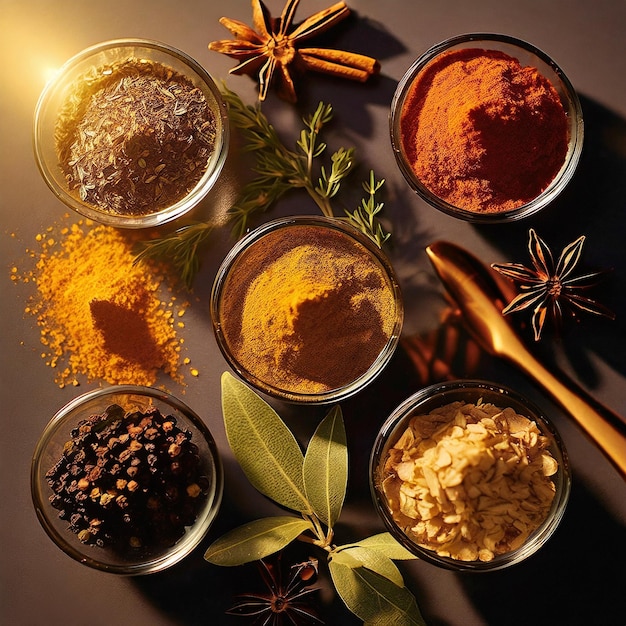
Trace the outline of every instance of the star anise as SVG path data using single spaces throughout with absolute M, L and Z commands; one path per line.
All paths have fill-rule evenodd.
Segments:
M 312 15 L 297 26 L 293 27 L 293 19 L 300 0 L 288 0 L 279 18 L 273 18 L 262 0 L 252 0 L 253 23 L 254 29 L 237 20 L 221 17 L 221 22 L 237 39 L 216 41 L 209 43 L 209 49 L 226 55 L 239 61 L 238 65 L 229 71 L 233 74 L 259 76 L 259 100 L 264 101 L 271 84 L 276 83 L 279 96 L 290 102 L 296 102 L 297 96 L 291 71 L 316 71 L 363 82 L 379 71 L 379 62 L 370 57 L 346 51 L 323 48 L 300 48 L 302 42 L 328 29 L 347 17 L 351 11 L 342 1 Z
M 520 284 L 520 293 L 501 312 L 506 314 L 532 308 L 532 324 L 535 341 L 539 341 L 545 321 L 549 317 L 558 327 L 565 311 L 576 317 L 577 312 L 582 311 L 614 319 L 614 313 L 596 301 L 581 295 L 582 291 L 596 284 L 604 271 L 590 272 L 577 276 L 572 275 L 581 257 L 585 236 L 581 236 L 566 246 L 561 253 L 555 266 L 552 254 L 548 246 L 536 233 L 534 229 L 530 229 L 528 247 L 532 262 L 532 269 L 520 263 L 491 264 L 492 269 Z
M 268 591 L 261 593 L 239 594 L 235 603 L 226 613 L 254 618 L 254 623 L 264 626 L 278 626 L 284 624 L 298 625 L 303 624 L 323 624 L 315 610 L 308 602 L 310 595 L 317 590 L 312 585 L 317 581 L 318 565 L 317 559 L 311 559 L 294 565 L 289 568 L 289 574 L 286 584 L 283 580 L 284 573 L 281 566 L 280 552 L 274 559 L 263 559 L 258 562 L 259 571 Z

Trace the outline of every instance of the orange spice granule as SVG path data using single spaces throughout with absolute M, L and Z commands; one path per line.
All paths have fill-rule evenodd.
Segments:
M 160 370 L 177 382 L 184 382 L 180 370 L 183 339 L 177 336 L 174 319 L 181 317 L 189 303 L 179 303 L 166 281 L 166 275 L 153 265 L 134 264 L 133 238 L 113 228 L 82 220 L 56 232 L 51 229 L 35 238 L 40 249 L 30 252 L 36 262 L 34 269 L 19 276 L 21 282 L 34 282 L 38 290 L 31 297 L 25 312 L 36 317 L 44 350 L 42 356 L 48 365 L 57 370 L 55 380 L 62 387 L 68 384 L 78 384 L 77 377 L 82 375 L 89 381 L 101 380 L 113 384 L 155 385 Z M 162 297 L 167 290 L 167 301 Z

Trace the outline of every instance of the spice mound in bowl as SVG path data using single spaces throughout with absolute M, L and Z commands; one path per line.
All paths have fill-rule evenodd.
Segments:
M 451 215 L 471 221 L 503 221 L 525 217 L 541 209 L 559 194 L 573 174 L 582 149 L 583 135 L 582 112 L 577 95 L 560 68 L 542 52 L 525 42 L 501 35 L 475 34 L 455 37 L 431 48 L 412 65 L 398 86 L 392 106 L 391 123 L 392 142 L 397 161 L 409 185 L 430 204 Z
M 335 401 L 353 394 L 374 378 L 390 359 L 397 344 L 403 316 L 399 287 L 389 262 L 376 245 L 351 227 L 333 219 L 312 217 L 294 217 L 269 222 L 244 238 L 233 248 L 222 264 L 213 287 L 211 312 L 217 340 L 228 361 L 242 378 L 264 392 L 288 401 L 318 403 Z
M 153 226 L 173 219 L 192 209 L 212 187 L 223 165 L 228 145 L 228 127 L 224 104 L 213 80 L 199 64 L 180 51 L 160 43 L 143 40 L 119 40 L 102 43 L 86 50 L 69 60 L 60 71 L 58 77 L 46 86 L 39 100 L 35 115 L 35 153 L 42 175 L 55 194 L 73 209 L 86 216 L 104 223 L 124 227 Z
M 116 386 L 84 394 L 59 411 L 45 429 L 34 454 L 31 476 L 33 499 L 38 516 L 47 534 L 70 556 L 94 568 L 121 574 L 143 574 L 160 570 L 173 564 L 190 552 L 203 538 L 218 510 L 222 491 L 222 476 L 219 458 L 211 434 L 198 416 L 172 396 L 146 387 Z
M 381 515 L 393 534 L 408 548 L 422 558 L 451 569 L 480 571 L 499 569 L 520 561 L 536 551 L 554 531 L 563 514 L 569 491 L 569 472 L 566 455 L 557 433 L 532 405 L 513 392 L 479 381 L 461 381 L 427 388 L 411 398 L 397 409 L 380 431 L 372 457 L 372 491 Z

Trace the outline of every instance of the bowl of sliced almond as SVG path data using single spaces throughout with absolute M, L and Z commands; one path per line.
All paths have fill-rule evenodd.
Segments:
M 373 499 L 381 518 L 392 535 L 409 550 L 421 558 L 441 567 L 458 571 L 493 571 L 518 563 L 535 553 L 554 533 L 564 514 L 570 491 L 571 477 L 566 450 L 556 429 L 540 409 L 515 391 L 486 381 L 462 380 L 434 385 L 421 390 L 402 403 L 384 423 L 375 441 L 370 460 L 370 480 Z

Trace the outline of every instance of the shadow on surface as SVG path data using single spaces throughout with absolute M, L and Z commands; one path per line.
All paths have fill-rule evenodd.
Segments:
M 541 550 L 527 561 L 500 572 L 463 576 L 458 579 L 467 591 L 477 611 L 484 617 L 487 624 L 507 626 L 551 626 L 557 624 L 580 626 L 595 624 L 606 626 L 623 626 L 626 613 L 626 596 L 623 592 L 623 577 L 615 566 L 626 553 L 626 529 L 606 511 L 590 490 L 574 474 L 572 491 L 566 514 L 555 534 Z
M 554 364 L 554 353 L 550 340 L 559 340 L 572 366 L 585 385 L 592 389 L 598 384 L 597 374 L 587 354 L 595 353 L 621 374 L 626 376 L 626 292 L 623 287 L 626 282 L 626 247 L 623 242 L 626 231 L 626 121 L 592 100 L 582 97 L 585 134 L 583 153 L 576 173 L 561 196 L 539 214 L 516 223 L 477 227 L 482 235 L 498 248 L 512 261 L 528 264 L 530 260 L 527 249 L 528 229 L 533 227 L 550 247 L 554 255 L 558 256 L 563 247 L 583 234 L 586 238 L 578 274 L 607 268 L 612 270 L 600 284 L 588 290 L 585 295 L 601 302 L 617 315 L 614 321 L 583 313 L 578 323 L 568 319 L 559 338 L 546 329 L 544 341 L 534 347 L 545 364 Z M 534 344 L 529 333 L 529 345 Z

